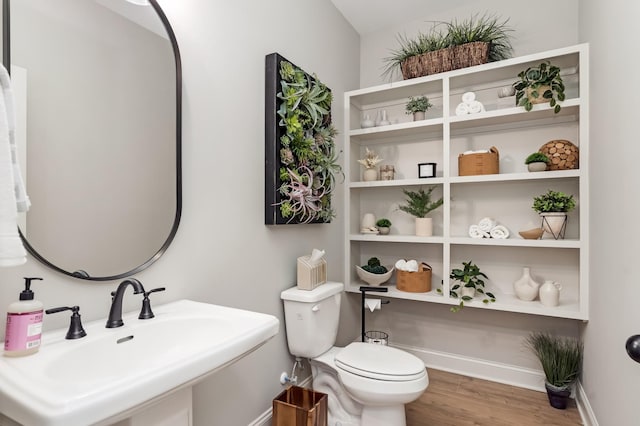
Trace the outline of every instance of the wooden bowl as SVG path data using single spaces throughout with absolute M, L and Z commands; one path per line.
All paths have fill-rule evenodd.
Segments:
M 519 234 L 522 238 L 527 239 L 540 239 L 545 231 L 541 228 L 535 228 L 533 229 L 523 231 L 519 231 Z
M 383 274 L 376 274 L 368 272 L 361 268 L 360 266 L 356 265 L 356 269 L 358 277 L 367 284 L 371 286 L 378 286 L 388 281 L 393 273 L 394 267 L 387 267 L 387 272 Z

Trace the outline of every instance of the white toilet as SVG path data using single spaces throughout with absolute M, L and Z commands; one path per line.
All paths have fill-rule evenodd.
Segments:
M 377 344 L 354 342 L 343 348 L 333 346 L 337 335 L 343 283 L 328 282 L 312 290 L 301 290 L 294 286 L 280 293 L 284 306 L 287 339 L 290 353 L 296 357 L 309 359 L 312 369 L 314 390 L 328 394 L 328 426 L 406 426 L 405 404 L 415 400 L 425 391 L 428 385 L 428 378 L 424 362 L 413 355 L 398 349 Z

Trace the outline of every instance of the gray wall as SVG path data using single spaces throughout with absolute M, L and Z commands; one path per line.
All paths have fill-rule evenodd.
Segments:
M 149 288 L 166 285 L 168 291 L 155 295 L 156 304 L 186 298 L 273 314 L 282 320 L 280 334 L 242 361 L 196 386 L 194 394 L 195 425 L 245 426 L 270 407 L 272 399 L 282 390 L 279 380 L 280 372 L 291 370 L 292 362 L 286 344 L 280 291 L 295 284 L 295 259 L 316 247 L 327 250 L 329 279 L 340 280 L 343 269 L 342 239 L 344 224 L 341 215 L 342 185 L 335 195 L 339 216 L 332 224 L 270 227 L 264 225 L 263 194 L 264 157 L 264 75 L 265 55 L 278 52 L 309 72 L 315 72 L 335 93 L 333 116 L 338 130 L 342 127 L 342 92 L 358 87 L 359 37 L 330 2 L 308 2 L 303 6 L 295 0 L 220 2 L 197 0 L 172 1 L 162 0 L 161 4 L 173 25 L 182 52 L 184 86 L 183 157 L 184 175 L 184 206 L 182 222 L 176 239 L 165 255 L 153 267 L 137 276 Z M 25 266 L 0 270 L 0 309 L 17 299 L 23 276 L 42 276 L 45 280 L 34 285 L 36 296 L 45 306 L 80 305 L 84 321 L 105 317 L 108 312 L 111 292 L 118 283 L 88 283 L 64 277 L 46 269 L 30 257 Z M 45 317 L 45 330 L 68 326 L 68 317 L 63 314 Z M 128 294 L 125 298 L 125 310 L 138 310 L 141 300 Z M 4 332 L 4 319 L 2 315 L 0 329 Z
M 585 361 L 582 381 L 591 405 L 600 425 L 632 426 L 638 424 L 637 403 L 640 392 L 640 366 L 627 356 L 624 349 L 626 339 L 631 335 L 640 334 L 640 289 L 635 268 L 640 247 L 640 234 L 636 227 L 640 205 L 636 160 L 640 154 L 637 126 L 638 114 L 633 97 L 640 89 L 640 85 L 634 76 L 640 64 L 638 55 L 629 51 L 638 42 L 637 23 L 640 18 L 640 4 L 621 0 L 608 1 L 589 0 L 580 2 L 580 40 L 590 43 L 591 99 L 590 105 L 591 161 L 591 261 L 591 293 L 590 320 L 585 329 Z

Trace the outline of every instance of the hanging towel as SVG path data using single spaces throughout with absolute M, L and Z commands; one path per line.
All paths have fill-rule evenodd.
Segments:
M 21 211 L 26 211 L 30 205 L 17 164 L 17 155 L 14 136 L 15 126 L 15 115 L 9 74 L 4 67 L 0 64 L 0 85 L 2 89 L 2 96 L 0 96 L 0 266 L 14 266 L 24 264 L 26 260 L 26 252 L 18 232 L 17 222 L 18 202 L 21 203 Z

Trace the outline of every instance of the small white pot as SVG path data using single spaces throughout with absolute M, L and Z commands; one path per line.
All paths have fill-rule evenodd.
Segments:
M 542 226 L 545 232 L 552 234 L 555 239 L 564 239 L 565 231 L 566 229 L 567 213 L 561 212 L 549 212 L 545 213 L 540 213 L 542 220 Z
M 466 296 L 474 298 L 476 291 L 476 289 L 472 287 L 466 287 L 462 286 L 460 289 L 460 297 Z
M 363 173 L 363 180 L 366 181 L 374 181 L 378 179 L 378 173 L 376 169 L 374 168 L 366 168 Z
M 433 223 L 432 218 L 415 218 L 415 227 L 416 231 L 415 232 L 416 236 L 428 237 L 433 235 Z
M 529 172 L 536 172 L 545 171 L 547 168 L 547 164 L 544 162 L 532 162 L 534 163 L 529 163 L 527 166 Z
M 413 113 L 413 121 L 417 121 L 424 120 L 425 118 L 425 112 L 423 111 L 418 111 Z

